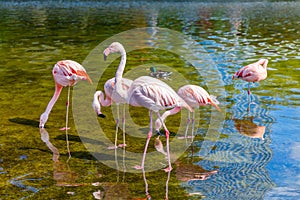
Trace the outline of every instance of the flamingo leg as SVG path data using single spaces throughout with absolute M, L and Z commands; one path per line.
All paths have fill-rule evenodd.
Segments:
M 125 114 L 126 108 L 124 103 L 123 107 L 122 122 L 123 137 L 123 144 L 119 144 L 118 147 L 125 147 L 126 146 L 125 139 Z
M 168 200 L 169 199 L 168 196 L 168 186 L 170 178 L 170 172 L 172 171 L 168 171 L 168 176 L 166 182 L 166 186 L 165 199 Z
M 150 197 L 150 195 L 148 191 L 148 185 L 145 172 L 144 168 L 142 169 L 144 184 L 145 182 L 145 191 L 146 197 Z
M 125 180 L 126 166 L 125 157 L 126 151 L 124 146 L 123 151 L 123 155 L 122 156 L 123 160 L 122 158 L 123 164 L 123 183 Z
M 168 164 L 169 166 L 163 170 L 166 172 L 168 172 L 172 170 L 171 162 L 170 157 L 169 141 L 169 132 L 159 113 L 158 111 L 157 114 L 157 115 L 161 122 L 163 126 L 165 131 L 166 141 L 167 154 L 168 160 Z
M 187 136 L 189 125 L 191 120 L 190 119 L 190 111 L 188 111 L 188 117 L 186 127 L 185 134 L 185 138 L 187 138 Z
M 194 134 L 195 122 L 195 112 L 193 112 L 192 123 L 192 137 L 191 135 L 192 139 L 194 138 Z
M 109 146 L 108 149 L 114 149 L 118 148 L 117 143 L 118 135 L 119 121 L 119 117 L 120 119 L 119 114 L 119 104 L 116 104 L 117 108 L 117 117 L 116 121 L 115 136 L 115 141 L 114 146 Z
M 118 157 L 117 152 L 117 148 L 115 148 L 115 153 L 114 151 L 115 155 L 115 159 L 117 174 L 117 182 L 119 182 L 119 167 L 118 160 L 117 155 Z
M 70 85 L 68 88 L 68 94 L 66 106 L 67 106 L 66 113 L 66 124 L 65 128 L 66 134 L 67 148 L 69 157 L 68 160 L 68 162 L 71 157 L 70 149 L 69 147 L 68 132 L 68 128 L 69 130 L 68 125 L 68 121 L 69 107 L 70 91 Z
M 152 123 L 153 120 L 152 115 L 152 110 L 149 110 L 150 118 L 149 133 L 148 131 L 147 140 L 144 148 L 144 152 L 143 154 L 141 166 L 136 166 L 133 168 L 138 169 L 144 169 L 144 165 L 146 156 L 147 150 L 152 134 L 152 128 L 153 130 Z
M 247 90 L 248 94 L 249 96 L 251 92 L 250 91 L 250 82 L 248 82 L 248 92 Z
M 126 167 L 125 162 L 125 151 L 126 153 L 125 149 L 126 145 L 125 140 L 125 108 L 126 108 L 124 103 L 123 108 L 123 145 L 119 145 L 119 147 L 124 147 L 123 150 L 123 169 L 124 175 L 123 173 L 124 177 L 123 175 L 123 181 L 125 178 Z
M 248 94 L 248 99 L 247 112 L 251 111 L 250 110 L 251 98 L 250 86 L 250 82 L 248 82 L 248 92 L 247 90 Z

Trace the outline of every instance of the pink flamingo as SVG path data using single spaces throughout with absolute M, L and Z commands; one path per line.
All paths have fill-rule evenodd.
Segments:
M 122 125 L 123 123 L 123 144 L 121 144 L 117 146 L 117 136 L 119 124 L 119 104 L 125 104 L 126 102 L 124 98 L 114 98 L 112 94 L 114 90 L 115 86 L 115 78 L 110 78 L 112 79 L 107 80 L 105 84 L 104 85 L 104 90 L 106 95 L 106 99 L 104 99 L 104 95 L 102 91 L 96 91 L 94 95 L 94 100 L 92 105 L 94 109 L 98 116 L 103 118 L 106 116 L 101 112 L 101 108 L 100 104 L 103 106 L 110 106 L 114 101 L 117 105 L 117 115 L 116 124 L 115 141 L 115 145 L 107 148 L 112 149 L 116 149 L 114 148 L 121 147 L 126 146 L 125 141 L 125 105 L 123 108 Z M 121 68 L 125 68 L 126 62 L 126 52 L 123 46 L 120 43 L 120 49 L 121 59 L 119 65 Z M 131 84 L 132 84 L 132 80 L 126 79 L 127 78 L 122 78 L 122 86 L 124 90 L 128 90 Z M 103 58 L 106 59 L 106 56 Z
M 94 95 L 94 99 L 92 105 L 95 111 L 98 116 L 103 118 L 107 117 L 101 112 L 101 106 L 109 106 L 114 102 L 116 103 L 117 107 L 116 131 L 115 136 L 115 145 L 107 148 L 110 149 L 114 149 L 118 147 L 121 147 L 126 146 L 125 141 L 125 105 L 123 108 L 122 122 L 123 126 L 123 144 L 119 144 L 117 147 L 117 135 L 119 124 L 119 104 L 123 104 L 127 103 L 123 100 L 125 99 L 116 98 L 112 98 L 112 94 L 115 86 L 115 78 L 110 78 L 112 79 L 107 80 L 105 84 L 104 83 L 104 88 L 106 99 L 104 99 L 104 93 L 101 91 L 96 91 Z M 122 78 L 122 86 L 124 90 L 128 90 L 132 83 L 132 80 L 124 78 Z
M 221 111 L 219 107 L 218 106 L 219 103 L 214 95 L 209 95 L 207 91 L 201 87 L 196 85 L 186 85 L 179 88 L 177 93 L 190 107 L 195 108 L 199 108 L 200 106 L 204 106 L 211 105 L 217 109 L 219 111 Z M 163 121 L 170 115 L 176 114 L 176 113 L 180 111 L 180 109 L 175 108 L 173 109 L 165 112 L 161 117 Z M 155 124 L 156 128 L 156 130 L 159 134 L 159 129 L 161 128 L 161 124 L 160 120 L 156 120 Z M 190 111 L 188 114 L 187 127 L 185 133 L 185 137 L 183 138 L 187 138 L 187 133 L 188 127 L 190 123 Z M 193 136 L 195 118 L 195 112 L 193 112 L 192 123 L 192 138 Z
M 155 78 L 147 76 L 143 76 L 138 78 L 134 80 L 130 87 L 128 91 L 124 90 L 121 83 L 122 77 L 124 71 L 125 65 L 119 65 L 115 78 L 116 78 L 115 89 L 112 96 L 116 98 L 123 98 L 129 104 L 133 106 L 141 106 L 147 108 L 149 111 L 150 117 L 150 121 L 149 130 L 146 143 L 144 150 L 141 166 L 135 166 L 136 169 L 144 169 L 144 164 L 147 150 L 150 139 L 152 135 L 152 112 L 155 112 L 160 119 L 159 110 L 164 110 L 170 108 L 178 107 L 180 110 L 182 106 L 193 112 L 192 108 L 180 97 L 177 94 L 172 88 L 165 83 Z M 109 47 L 104 50 L 104 55 L 105 57 L 111 53 L 122 52 L 123 45 L 117 42 L 113 42 Z M 167 172 L 172 170 L 170 158 L 169 145 L 169 131 L 162 120 L 162 124 L 165 130 L 166 134 L 166 144 L 167 148 L 168 162 L 169 166 L 163 170 Z
M 61 92 L 63 87 L 69 86 L 68 93 L 67 109 L 66 120 L 66 127 L 67 129 L 68 113 L 69 102 L 70 90 L 70 86 L 74 86 L 79 80 L 86 80 L 92 83 L 92 82 L 86 71 L 83 66 L 76 62 L 71 60 L 61 60 L 63 61 L 58 61 L 54 66 L 53 70 L 52 71 L 53 77 L 55 81 L 55 92 L 52 98 L 48 104 L 46 109 L 44 113 L 41 114 L 39 127 L 44 129 L 44 126 L 48 119 L 48 117 Z
M 58 61 L 54 66 L 52 72 L 55 82 L 55 92 L 52 98 L 48 104 L 45 112 L 41 114 L 39 127 L 44 129 L 44 126 L 48 119 L 48 117 L 61 92 L 63 87 L 69 86 L 68 89 L 68 96 L 66 106 L 67 106 L 66 113 L 66 126 L 60 130 L 66 130 L 66 138 L 69 157 L 70 160 L 71 156 L 69 146 L 68 136 L 67 132 L 68 128 L 68 120 L 69 104 L 70 90 L 70 86 L 74 86 L 79 80 L 86 80 L 92 83 L 92 82 L 86 71 L 83 66 L 76 62 L 71 60 L 61 60 L 63 61 Z
M 260 59 L 260 60 L 256 62 L 243 67 L 244 68 L 239 69 L 232 77 L 232 81 L 233 80 L 238 78 L 248 82 L 248 98 L 250 102 L 250 82 L 258 82 L 263 80 L 267 78 L 267 70 L 268 60 L 266 59 Z

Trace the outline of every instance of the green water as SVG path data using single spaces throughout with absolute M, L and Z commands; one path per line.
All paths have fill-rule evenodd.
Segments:
M 118 34 L 138 28 L 155 27 L 159 30 L 149 41 L 134 41 L 135 38 L 143 38 L 138 34 L 132 34 L 127 37 L 121 37 L 124 44 L 143 44 L 147 47 L 128 52 L 125 76 L 134 78 L 151 73 L 149 67 L 155 65 L 161 69 L 173 72 L 169 80 L 164 80 L 175 89 L 184 84 L 197 84 L 217 94 L 223 114 L 219 114 L 209 107 L 201 108 L 201 113 L 197 112 L 196 126 L 194 143 L 182 153 L 177 161 L 173 160 L 173 169 L 170 176 L 167 193 L 169 199 L 274 199 L 300 199 L 300 193 L 299 122 L 300 103 L 299 72 L 299 17 L 300 3 L 296 1 L 280 2 L 265 1 L 252 3 L 188 2 L 160 2 L 153 3 L 129 1 L 115 2 L 72 1 L 57 3 L 51 1 L 47 3 L 27 1 L 23 2 L 1 1 L 0 8 L 0 83 L 0 100 L 1 104 L 0 121 L 0 199 L 95 199 L 92 193 L 100 190 L 106 199 L 146 199 L 143 173 L 134 173 L 132 152 L 142 153 L 148 131 L 149 115 L 147 109 L 127 107 L 127 116 L 132 118 L 126 125 L 126 152 L 121 147 L 117 150 L 102 150 L 107 146 L 102 140 L 98 140 L 100 134 L 82 133 L 90 124 L 78 124 L 77 105 L 72 104 L 69 120 L 69 144 L 72 157 L 68 162 L 68 156 L 65 132 L 58 130 L 65 124 L 67 89 L 63 90 L 50 115 L 44 133 L 38 127 L 40 114 L 44 111 L 54 92 L 54 83 L 51 71 L 57 61 L 65 59 L 75 60 L 80 63 L 86 62 L 86 67 L 94 82 L 92 86 L 85 82 L 78 83 L 78 87 L 73 90 L 76 98 L 78 88 L 87 88 L 91 99 L 95 88 L 103 90 L 103 85 L 106 80 L 114 76 L 119 60 L 117 56 L 109 57 L 111 64 L 103 70 L 102 42 Z M 255 102 L 247 115 L 247 83 L 240 81 L 231 81 L 231 75 L 241 67 L 260 58 L 269 58 L 268 79 L 251 85 L 252 99 Z M 166 195 L 166 183 L 169 175 L 160 169 L 145 173 L 149 186 L 149 193 L 153 199 L 164 199 Z M 107 115 L 106 119 L 97 119 L 93 112 L 90 100 L 82 113 L 90 115 L 97 121 L 108 139 L 114 143 L 116 106 L 105 108 L 101 111 Z M 171 140 L 175 142 L 176 134 L 183 134 L 185 127 L 180 127 L 185 120 L 186 110 L 181 113 L 168 118 L 167 125 L 171 132 Z M 239 132 L 242 125 L 251 125 L 251 116 L 256 125 L 265 126 L 264 140 L 248 137 Z M 147 156 L 146 169 L 153 167 L 163 168 L 166 164 L 162 156 L 155 154 Z M 209 57 L 209 61 L 190 63 L 183 56 L 192 52 L 201 59 L 200 53 Z M 202 173 L 208 170 L 219 170 L 205 180 L 191 180 L 193 172 Z M 193 44 L 174 39 L 165 29 L 176 31 L 189 39 Z M 91 52 L 99 53 L 90 63 L 87 62 Z M 153 136 L 149 146 L 149 152 L 155 152 Z M 101 78 L 97 77 L 97 70 L 99 58 L 99 71 L 104 70 Z M 220 119 L 218 126 L 213 125 L 216 114 Z M 122 130 L 119 130 L 118 144 L 122 142 Z M 216 77 L 205 68 L 216 70 Z M 50 141 L 44 139 L 48 132 Z M 175 151 L 177 145 L 173 145 L 170 149 Z M 134 128 L 134 124 L 140 126 L 138 130 Z M 169 40 L 179 42 L 169 44 Z M 164 137 L 160 137 L 164 145 L 165 141 Z

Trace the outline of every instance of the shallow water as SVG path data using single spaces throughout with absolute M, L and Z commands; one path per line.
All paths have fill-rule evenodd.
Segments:
M 101 54 L 112 38 L 120 38 L 128 51 L 125 76 L 132 78 L 149 74 L 151 66 L 174 73 L 168 79 L 163 79 L 175 89 L 187 83 L 200 85 L 217 96 L 223 113 L 216 112 L 213 108 L 205 107 L 196 112 L 195 135 L 194 142 L 177 139 L 185 130 L 186 111 L 168 118 L 166 122 L 171 134 L 171 146 L 173 169 L 169 174 L 159 170 L 166 165 L 164 157 L 156 151 L 153 145 L 155 136 L 150 142 L 145 174 L 152 199 L 164 199 L 166 195 L 171 199 L 263 199 L 300 199 L 299 115 L 300 111 L 299 62 L 299 2 L 262 2 L 248 3 L 168 2 L 152 3 L 128 1 L 116 2 L 71 1 L 63 3 L 30 1 L 24 3 L 7 1 L 1 1 L 0 8 L 1 45 L 0 62 L 1 83 L 0 142 L 0 199 L 95 199 L 93 193 L 99 190 L 106 199 L 146 199 L 143 173 L 134 171 L 133 166 L 139 163 L 145 142 L 149 124 L 148 110 L 141 108 L 126 107 L 126 149 L 106 150 L 107 142 L 114 143 L 116 106 L 103 108 L 106 119 L 97 119 L 90 105 L 94 89 L 102 89 L 105 81 L 113 76 L 119 61 L 118 56 L 112 56 L 105 63 Z M 65 132 L 58 129 L 64 126 L 67 89 L 63 90 L 50 115 L 45 129 L 38 128 L 40 114 L 44 111 L 54 91 L 54 84 L 51 72 L 53 65 L 61 59 L 71 59 L 84 64 L 94 82 L 92 86 L 82 81 L 73 89 L 72 108 L 70 112 L 68 137 L 72 158 L 68 160 Z M 261 58 L 269 59 L 267 79 L 259 83 L 251 84 L 251 112 L 247 113 L 247 83 L 240 80 L 232 81 L 231 76 L 239 68 Z M 122 130 L 119 130 L 119 143 L 122 142 Z M 77 98 L 83 88 L 86 93 Z M 101 132 L 94 127 L 94 123 L 101 128 Z M 160 138 L 165 146 L 165 139 Z

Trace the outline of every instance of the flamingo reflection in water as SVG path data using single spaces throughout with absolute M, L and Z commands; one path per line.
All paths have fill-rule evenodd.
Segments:
M 89 185 L 85 183 L 78 183 L 75 181 L 79 178 L 79 174 L 75 172 L 70 170 L 70 168 L 68 164 L 60 161 L 59 159 L 60 155 L 59 150 L 51 143 L 49 139 L 49 135 L 46 129 L 44 128 L 40 128 L 40 131 L 41 139 L 47 146 L 51 151 L 53 155 L 52 160 L 54 161 L 53 164 L 53 177 L 55 181 L 56 179 L 56 185 L 59 186 L 64 186 L 75 187 L 87 185 Z
M 190 148 L 192 152 L 192 156 L 187 158 L 191 160 L 190 162 L 183 162 L 184 159 L 177 159 L 179 160 L 175 161 L 176 167 L 176 175 L 177 179 L 185 182 L 193 180 L 204 180 L 208 179 L 211 175 L 215 174 L 219 171 L 217 170 L 206 170 L 204 169 L 200 166 L 192 163 L 194 159 L 193 154 L 194 150 L 194 146 L 192 145 Z M 159 152 L 165 155 L 166 155 L 164 149 L 163 150 L 163 145 L 161 141 L 158 136 L 155 140 L 154 145 L 155 149 Z
M 253 121 L 254 117 L 248 117 L 250 118 L 240 119 L 231 119 L 234 121 L 234 125 L 237 130 L 242 134 L 252 138 L 258 138 L 262 140 L 264 140 L 264 135 L 266 127 L 264 126 L 260 126 L 254 123 Z
M 80 174 L 70 170 L 69 164 L 63 162 L 59 160 L 60 154 L 58 149 L 51 143 L 49 139 L 49 135 L 46 129 L 40 128 L 41 139 L 47 146 L 51 151 L 53 155 L 53 178 L 57 181 L 56 185 L 59 186 L 67 187 L 90 186 L 102 186 L 104 190 L 100 190 L 93 192 L 93 196 L 97 199 L 103 199 L 104 195 L 106 199 L 119 199 L 120 197 L 124 197 L 121 199 L 128 199 L 128 184 L 124 182 L 126 169 L 125 168 L 125 148 L 123 151 L 123 172 L 124 170 L 123 182 L 119 181 L 119 165 L 117 164 L 118 160 L 117 149 L 115 149 L 115 157 L 117 173 L 117 183 L 104 182 L 100 183 L 99 182 L 89 183 L 79 183 L 75 182 L 80 178 Z
M 211 105 L 217 109 L 219 111 L 221 111 L 219 107 L 218 106 L 219 103 L 215 96 L 211 95 L 209 95 L 207 91 L 201 87 L 196 85 L 186 85 L 179 88 L 177 93 L 190 107 L 195 108 L 199 108 L 200 106 L 204 106 Z M 191 135 L 192 139 L 194 135 L 195 115 L 195 112 L 193 112 L 192 121 L 190 118 L 190 112 L 189 110 L 188 116 L 187 125 L 184 138 L 187 138 L 187 133 L 190 122 L 191 120 L 192 122 L 192 137 Z M 170 115 L 173 115 L 180 111 L 179 109 L 175 108 L 173 109 L 165 112 L 161 117 L 163 121 Z M 159 134 L 159 129 L 161 128 L 161 124 L 160 120 L 156 120 L 155 125 L 156 130 Z M 179 137 L 180 140 L 183 137 Z
M 260 60 L 256 62 L 245 66 L 240 69 L 232 76 L 232 80 L 237 79 L 241 79 L 248 82 L 248 106 L 247 110 L 249 111 L 250 110 L 249 105 L 250 107 L 250 82 L 258 82 L 263 80 L 267 78 L 267 71 L 268 59 L 260 59 Z
M 143 169 L 145 161 L 147 150 L 152 133 L 152 112 L 156 113 L 159 119 L 161 119 L 159 112 L 159 110 L 164 110 L 170 108 L 175 108 L 180 110 L 183 106 L 192 112 L 193 112 L 192 108 L 180 97 L 177 94 L 172 88 L 162 81 L 148 76 L 142 76 L 134 80 L 128 91 L 124 90 L 122 87 L 122 78 L 125 66 L 126 65 L 119 65 L 116 75 L 115 89 L 113 93 L 114 98 L 122 98 L 129 104 L 133 106 L 139 106 L 147 108 L 149 111 L 150 117 L 149 130 L 146 143 L 144 150 L 141 166 L 135 166 L 136 169 Z M 113 42 L 109 47 L 104 50 L 104 55 L 105 57 L 112 53 L 120 52 L 124 48 L 121 44 L 117 42 Z M 167 172 L 172 170 L 169 149 L 169 132 L 163 121 L 161 121 L 166 133 L 167 145 L 168 162 L 169 166 L 164 170 Z

